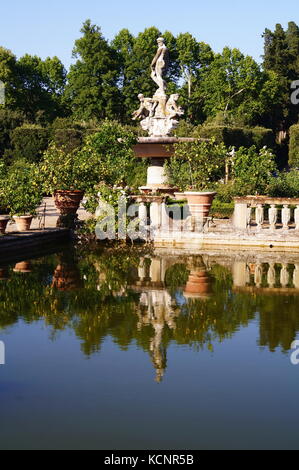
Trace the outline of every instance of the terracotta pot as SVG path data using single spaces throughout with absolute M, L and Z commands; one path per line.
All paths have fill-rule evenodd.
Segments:
M 184 296 L 188 298 L 209 298 L 211 291 L 211 279 L 205 270 L 197 270 L 195 271 L 191 271 L 184 292 Z
M 33 216 L 15 216 L 13 217 L 16 223 L 18 231 L 22 232 L 27 231 L 29 231 L 33 218 Z
M 84 195 L 84 191 L 57 190 L 54 194 L 54 200 L 55 204 L 61 215 L 75 215 L 79 207 Z
M 5 216 L 1 216 L 0 219 L 0 234 L 5 234 L 6 228 L 8 223 L 10 219 L 10 218 Z
M 30 273 L 32 271 L 30 262 L 26 261 L 22 261 L 24 262 L 20 262 L 15 265 L 14 272 L 26 273 Z
M 208 217 L 214 199 L 217 193 L 215 192 L 196 192 L 190 191 L 192 192 L 185 192 L 184 194 L 187 199 L 188 204 L 191 215 L 197 218 L 201 218 Z

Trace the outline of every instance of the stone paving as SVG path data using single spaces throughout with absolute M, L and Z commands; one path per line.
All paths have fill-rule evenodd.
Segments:
M 54 201 L 52 197 L 48 197 L 43 199 L 42 205 L 38 208 L 38 216 L 33 220 L 31 228 L 34 229 L 39 229 L 43 227 L 45 221 L 45 228 L 56 228 L 56 224 L 59 216 L 59 214 L 54 204 Z M 92 216 L 86 212 L 82 206 L 83 201 L 79 210 L 78 211 L 78 216 L 80 220 L 85 220 Z M 16 232 L 16 225 L 12 220 L 7 227 L 7 232 Z M 45 218 L 44 215 L 44 210 L 45 212 Z

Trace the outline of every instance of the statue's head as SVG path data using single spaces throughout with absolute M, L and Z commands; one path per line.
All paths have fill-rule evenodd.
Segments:
M 165 40 L 164 39 L 163 37 L 159 37 L 157 40 L 158 45 L 159 47 L 164 45 Z
M 143 94 L 139 94 L 138 97 L 138 98 L 141 102 L 144 98 L 144 95 Z

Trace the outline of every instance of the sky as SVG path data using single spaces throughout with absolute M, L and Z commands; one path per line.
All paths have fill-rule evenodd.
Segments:
M 299 0 L 226 0 L 77 0 L 53 0 L 49 1 L 37 0 L 0 0 L 0 46 L 10 49 L 18 58 L 26 53 L 44 58 L 57 55 L 68 69 L 72 60 L 71 54 L 74 42 L 80 35 L 81 24 L 88 18 L 100 27 L 105 38 L 111 40 L 120 29 L 127 28 L 135 35 L 149 26 L 156 26 L 162 32 L 169 29 L 175 35 L 181 32 L 190 32 L 199 40 L 210 44 L 214 51 L 219 52 L 226 46 L 239 48 L 244 54 L 251 55 L 260 63 L 263 52 L 263 40 L 261 36 L 266 27 L 272 29 L 280 22 L 285 28 L 290 20 L 299 24 Z

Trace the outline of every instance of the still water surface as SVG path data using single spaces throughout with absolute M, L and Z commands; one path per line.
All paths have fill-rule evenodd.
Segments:
M 0 270 L 0 340 L 4 341 L 6 349 L 6 364 L 0 367 L 0 449 L 218 449 L 299 448 L 298 409 L 299 366 L 291 365 L 291 343 L 299 337 L 299 254 L 240 253 L 226 254 L 218 252 L 179 256 L 169 252 L 150 253 L 127 249 L 117 250 L 74 251 L 70 246 L 56 254 L 3 266 Z

